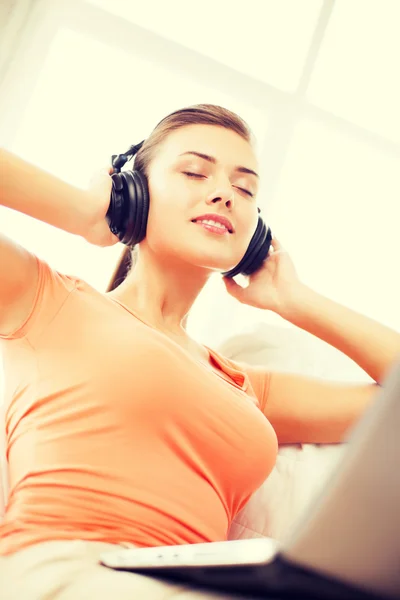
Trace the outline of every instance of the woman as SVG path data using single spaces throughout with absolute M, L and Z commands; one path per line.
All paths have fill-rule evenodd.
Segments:
M 244 289 L 225 278 L 226 291 L 242 303 L 272 311 L 344 352 L 371 376 L 375 384 L 340 385 L 279 373 L 231 361 L 189 337 L 183 325 L 190 309 L 212 272 L 231 270 L 244 256 L 257 224 L 258 165 L 249 128 L 236 114 L 215 105 L 199 105 L 174 112 L 159 124 L 137 154 L 134 168 L 147 176 L 151 201 L 145 238 L 139 244 L 135 266 L 121 284 L 104 295 L 79 278 L 60 273 L 3 235 L 0 239 L 0 329 L 5 372 L 6 433 L 10 476 L 10 495 L 4 522 L 0 529 L 0 571 L 11 598 L 108 598 L 111 591 L 119 598 L 165 598 L 183 586 L 166 585 L 146 577 L 109 571 L 96 564 L 101 551 L 121 545 L 151 546 L 226 540 L 232 519 L 271 472 L 275 462 L 278 443 L 309 442 L 340 443 L 374 399 L 375 392 L 400 352 L 400 334 L 319 295 L 300 281 L 291 260 L 275 237 L 269 257 Z M 82 237 L 94 244 L 107 247 L 118 242 L 106 220 L 111 190 L 110 169 L 95 180 L 88 191 L 78 190 L 4 151 L 2 155 L 1 203 Z M 200 221 L 212 217 L 229 219 L 229 231 L 221 235 Z M 180 597 L 204 597 L 189 591 Z

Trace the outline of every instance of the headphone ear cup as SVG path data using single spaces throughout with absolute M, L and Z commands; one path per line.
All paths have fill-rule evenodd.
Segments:
M 112 232 L 119 238 L 122 243 L 128 246 L 133 246 L 138 243 L 145 237 L 147 225 L 149 206 L 149 192 L 147 180 L 144 174 L 138 171 L 126 171 L 112 175 L 113 183 L 110 204 L 106 217 Z
M 137 205 L 139 209 L 137 216 L 137 231 L 135 228 L 135 244 L 141 242 L 144 238 L 146 234 L 150 202 L 150 196 L 148 182 L 146 176 L 141 171 L 132 171 L 132 176 L 136 179 L 137 185 Z
M 266 227 L 261 218 L 259 216 L 256 230 L 249 245 L 244 257 L 241 262 L 240 273 L 246 275 L 251 274 L 247 271 L 251 270 L 255 259 L 259 252 L 262 246 L 263 239 L 265 238 L 266 231 Z
M 121 229 L 123 218 L 124 195 L 123 194 L 123 181 L 120 174 L 111 174 L 112 182 L 112 187 L 109 207 L 105 218 L 109 225 L 111 232 L 119 237 L 118 235 Z
M 260 242 L 255 250 L 254 256 L 252 258 L 251 263 L 243 267 L 242 268 L 241 273 L 245 275 L 250 275 L 255 272 L 260 268 L 264 261 L 268 256 L 269 250 L 271 245 L 272 237 L 272 233 L 270 228 L 267 229 L 263 222 L 263 241 Z
M 124 201 L 123 208 L 124 212 L 123 216 L 123 220 L 120 227 L 123 237 L 120 238 L 122 243 L 130 247 L 133 237 L 133 233 L 137 227 L 139 207 L 137 201 L 137 193 L 135 181 L 130 171 L 121 172 L 121 176 L 123 184 L 123 191 Z
M 223 272 L 222 275 L 229 278 L 235 277 L 236 275 L 240 274 L 248 276 L 255 272 L 262 264 L 268 254 L 272 238 L 272 233 L 269 227 L 267 231 L 267 228 L 261 217 L 258 217 L 257 227 L 255 231 L 244 256 L 237 266 L 227 272 Z

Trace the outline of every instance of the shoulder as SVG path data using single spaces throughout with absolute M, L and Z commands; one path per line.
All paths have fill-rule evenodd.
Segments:
M 48 262 L 33 254 L 32 255 L 36 265 L 37 275 L 34 288 L 32 292 L 24 305 L 18 320 L 16 320 L 14 328 L 8 333 L 0 336 L 4 340 L 11 340 L 26 337 L 28 334 L 35 337 L 57 313 L 71 292 L 75 290 L 80 283 L 84 283 L 80 279 L 71 275 L 66 275 L 51 267 Z

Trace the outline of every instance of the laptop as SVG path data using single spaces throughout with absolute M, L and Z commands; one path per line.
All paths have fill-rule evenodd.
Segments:
M 390 371 L 383 388 L 378 390 L 371 406 L 349 435 L 347 447 L 328 484 L 301 517 L 283 543 L 267 538 L 144 548 L 123 549 L 100 555 L 100 563 L 109 568 L 134 572 L 228 593 L 230 597 L 253 598 L 280 598 L 367 599 L 400 598 L 400 362 Z

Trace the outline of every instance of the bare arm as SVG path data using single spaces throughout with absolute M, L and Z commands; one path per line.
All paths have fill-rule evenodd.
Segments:
M 287 306 L 280 312 L 281 316 L 298 327 L 310 333 L 334 347 L 346 355 L 364 370 L 377 384 L 381 384 L 396 361 L 400 360 L 400 333 L 370 318 L 336 302 L 318 293 L 307 286 L 302 284 L 299 295 L 293 300 L 292 306 Z
M 109 170 L 105 169 L 94 178 L 89 189 L 85 190 L 74 187 L 6 150 L 0 147 L 0 204 L 42 221 L 73 234 L 81 236 L 90 243 L 101 246 L 112 246 L 120 240 L 111 233 L 105 217 L 109 206 L 112 183 Z M 3 233 L 0 233 L 0 334 L 8 334 L 23 321 L 27 315 L 35 294 L 38 276 L 35 256 Z
M 339 443 L 345 441 L 351 429 L 364 414 L 374 401 L 379 387 L 376 383 L 353 384 L 329 381 L 325 381 L 320 378 L 312 378 L 297 374 L 274 372 L 269 373 L 269 385 L 263 412 L 270 422 L 276 433 L 280 444 L 307 443 L 321 443 L 326 444 Z
M 93 215 L 93 207 L 90 203 L 90 197 L 87 190 L 77 188 L 67 183 L 1 147 L 0 152 L 0 204 L 9 208 L 13 209 L 73 234 L 85 236 Z
M 345 354 L 363 369 L 376 383 L 352 384 L 329 382 L 293 374 L 271 373 L 268 394 L 263 412 L 271 422 L 281 443 L 335 443 L 343 441 L 349 430 L 375 400 L 377 392 L 396 362 L 400 359 L 400 334 L 392 329 L 325 297 L 306 286 L 302 286 L 290 306 L 286 306 L 279 314 L 288 321 L 326 342 Z

